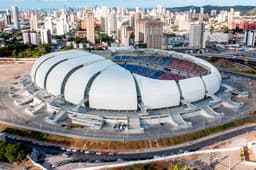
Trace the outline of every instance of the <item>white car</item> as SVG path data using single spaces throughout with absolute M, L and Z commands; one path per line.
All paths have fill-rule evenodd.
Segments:
M 86 154 L 90 154 L 90 152 L 91 151 L 87 150 L 83 152 Z
M 72 149 L 72 152 L 77 152 L 77 149 Z
M 103 153 L 99 152 L 94 153 L 97 155 L 103 155 L 101 154 Z
M 122 162 L 124 160 L 122 158 L 118 158 L 117 161 L 118 162 Z

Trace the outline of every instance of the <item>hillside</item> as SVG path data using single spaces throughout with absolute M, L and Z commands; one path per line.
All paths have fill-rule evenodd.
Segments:
M 241 11 L 242 15 L 243 14 L 252 10 L 252 11 L 256 9 L 256 7 L 254 6 L 216 6 L 206 5 L 208 6 L 203 6 L 205 13 L 210 13 L 211 10 L 218 10 L 216 11 L 225 10 L 230 10 L 230 8 L 234 8 L 236 10 Z M 200 7 L 198 6 L 187 6 L 183 7 L 180 7 L 166 8 L 174 12 L 179 12 L 188 11 L 190 9 L 196 9 L 197 13 L 198 12 L 200 11 Z

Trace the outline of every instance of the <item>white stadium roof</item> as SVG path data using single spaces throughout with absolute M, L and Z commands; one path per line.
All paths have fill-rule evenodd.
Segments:
M 142 76 L 135 74 L 134 74 L 138 84 L 141 95 L 142 101 L 145 107 L 149 109 L 164 108 L 175 106 L 178 106 L 180 103 L 180 95 L 179 90 L 175 81 L 173 80 L 158 80 L 152 79 Z
M 50 53 L 38 59 L 33 66 L 31 72 L 31 78 L 35 85 L 41 88 L 45 88 L 50 94 L 63 97 L 66 101 L 75 105 L 80 104 L 82 101 L 87 100 L 90 108 L 107 110 L 137 110 L 138 106 L 138 97 L 141 96 L 141 101 L 146 109 L 156 109 L 176 106 L 180 104 L 181 97 L 190 102 L 194 102 L 202 99 L 207 95 L 211 95 L 217 92 L 220 88 L 221 78 L 219 71 L 211 64 L 201 59 L 185 54 L 167 51 L 170 53 L 176 54 L 186 59 L 201 65 L 208 69 L 210 73 L 207 75 L 200 77 L 195 77 L 184 79 L 178 81 L 170 80 L 157 80 L 146 77 L 140 75 L 134 74 L 110 60 L 100 56 L 83 51 L 77 50 L 70 50 L 68 51 Z

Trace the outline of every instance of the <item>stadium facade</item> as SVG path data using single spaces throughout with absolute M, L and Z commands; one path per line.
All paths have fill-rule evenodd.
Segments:
M 79 105 L 93 109 L 117 111 L 134 111 L 138 110 L 140 105 L 147 109 L 158 109 L 172 107 L 180 105 L 181 101 L 194 102 L 202 100 L 207 97 L 213 95 L 219 90 L 221 83 L 221 76 L 218 70 L 211 64 L 204 60 L 187 54 L 177 53 L 172 51 L 152 50 L 154 54 L 158 55 L 153 57 L 162 60 L 168 61 L 162 64 L 154 63 L 143 63 L 142 56 L 138 57 L 134 53 L 131 57 L 114 55 L 111 59 L 94 54 L 78 50 L 69 50 L 71 51 L 56 52 L 45 55 L 39 58 L 32 67 L 31 74 L 31 79 L 33 84 L 40 89 L 44 89 L 51 95 L 61 98 L 66 102 L 75 105 Z M 147 77 L 130 70 L 136 67 L 144 67 L 149 66 L 153 71 L 154 69 L 161 70 L 161 78 Z M 191 71 L 187 73 L 183 70 L 178 70 L 187 64 L 190 71 L 192 66 L 197 70 L 204 70 L 198 74 Z M 168 74 L 175 74 L 175 76 L 183 75 L 182 78 L 174 79 L 168 79 Z M 163 53 L 165 57 L 160 59 L 158 58 Z M 172 68 L 173 65 L 178 68 Z

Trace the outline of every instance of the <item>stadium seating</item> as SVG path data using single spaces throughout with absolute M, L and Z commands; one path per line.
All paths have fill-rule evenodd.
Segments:
M 202 67 L 201 66 L 189 61 L 185 60 L 178 59 L 171 56 L 119 56 L 115 56 L 113 60 L 119 62 L 128 62 L 126 63 L 132 62 L 148 64 L 152 65 L 156 65 L 165 67 L 192 74 L 196 76 L 204 75 L 207 74 L 207 70 Z M 149 77 L 156 79 L 167 80 L 177 80 L 182 79 L 182 76 L 174 74 L 163 72 L 165 71 L 160 71 L 152 70 L 152 69 L 141 66 L 129 64 L 122 64 L 121 66 L 125 68 L 134 73 L 136 73 L 144 76 Z
M 168 73 L 165 73 L 161 75 L 158 79 L 163 80 L 179 80 L 183 78 L 181 75 L 177 75 Z
M 163 66 L 170 62 L 172 58 L 170 57 L 153 56 L 115 56 L 114 59 L 114 61 L 124 61 L 139 62 L 151 64 L 159 65 Z
M 199 76 L 199 75 L 203 75 L 207 73 L 207 70 L 200 66 L 196 64 L 186 60 L 175 59 L 173 58 L 170 62 L 166 64 L 166 66 L 174 69 L 188 73 L 189 73 Z
M 129 64 L 121 64 L 119 65 L 125 68 L 131 72 L 134 73 L 147 77 L 149 77 L 153 79 L 170 80 L 178 80 L 183 78 L 182 76 L 169 73 L 166 73 L 162 71 L 159 71 L 148 68 L 141 66 Z

